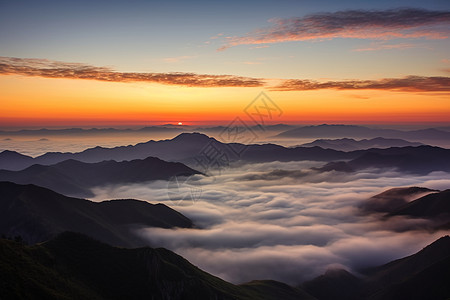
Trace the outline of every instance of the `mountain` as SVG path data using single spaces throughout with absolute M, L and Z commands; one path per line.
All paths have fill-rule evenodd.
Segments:
M 3 299 L 123 299 L 156 299 L 186 300 L 219 299 L 223 300 L 240 299 L 244 300 L 257 299 L 265 300 L 276 299 L 315 299 L 299 289 L 290 287 L 281 283 L 263 281 L 239 286 L 226 282 L 199 269 L 180 256 L 168 250 L 161 248 L 156 249 L 148 248 L 127 249 L 112 247 L 77 233 L 66 232 L 49 241 L 33 246 L 26 246 L 9 240 L 0 240 L 0 289 Z
M 113 245 L 124 246 L 136 246 L 144 244 L 138 236 L 133 234 L 133 230 L 142 227 L 154 227 L 171 228 L 176 227 L 189 228 L 193 226 L 192 221 L 176 211 L 162 204 L 151 204 L 145 201 L 131 200 L 114 200 L 99 202 L 94 202 L 82 199 L 67 197 L 45 188 L 34 185 L 21 185 L 9 182 L 0 182 L 0 234 L 11 236 L 20 236 L 28 243 L 42 242 L 64 231 L 73 231 L 88 234 L 95 238 Z
M 413 255 L 373 268 L 362 270 L 362 277 L 357 277 L 344 270 L 332 270 L 310 281 L 303 283 L 300 287 L 320 300 L 335 299 L 335 300 L 360 299 L 371 299 L 375 300 L 382 299 L 396 299 L 400 300 L 421 299 L 448 299 L 450 295 L 450 236 L 444 236 Z
M 354 300 L 358 300 L 363 286 L 363 280 L 359 278 L 347 271 L 342 269 L 329 269 L 324 274 L 302 284 L 301 288 L 321 300 L 333 300 L 337 299 Z
M 291 138 L 372 138 L 380 137 L 387 138 L 403 139 L 414 141 L 433 141 L 437 140 L 448 141 L 450 138 L 450 132 L 433 128 L 409 131 L 405 131 L 390 129 L 381 129 L 352 125 L 335 125 L 321 124 L 323 125 L 310 126 L 306 126 L 288 130 L 277 135 L 276 137 Z
M 0 169 L 13 170 L 21 170 L 25 164 L 26 168 L 33 164 L 50 165 L 55 164 L 70 159 L 91 163 L 107 160 L 123 161 L 127 160 L 142 159 L 152 156 L 168 161 L 179 161 L 189 164 L 193 167 L 196 167 L 200 161 L 208 161 L 214 164 L 216 157 L 223 157 L 225 161 L 234 161 L 239 159 L 249 161 L 267 161 L 280 160 L 284 161 L 295 160 L 321 160 L 328 161 L 336 159 L 347 159 L 349 154 L 342 152 L 328 149 L 314 148 L 288 148 L 281 146 L 271 144 L 259 145 L 247 145 L 236 143 L 222 143 L 201 133 L 183 133 L 172 139 L 157 141 L 152 140 L 144 143 L 140 143 L 133 146 L 121 146 L 112 148 L 96 147 L 92 148 L 76 153 L 71 153 L 49 152 L 43 155 L 33 158 L 25 156 L 19 161 L 20 165 L 16 167 L 14 164 L 1 164 L 3 161 L 8 161 L 2 157 L 10 154 L 4 152 L 0 153 L 0 165 Z
M 169 124 L 162 126 L 149 126 L 137 129 L 128 129 L 106 128 L 92 128 L 88 129 L 78 128 L 52 129 L 40 128 L 42 129 L 25 129 L 13 131 L 0 131 L 0 136 L 65 136 L 63 137 L 72 136 L 84 136 L 104 134 L 122 134 L 146 132 L 169 132 L 178 133 L 183 131 L 183 128 L 178 125 L 174 126 Z
M 405 204 L 390 212 L 389 216 L 398 215 L 405 215 L 414 217 L 427 218 L 438 218 L 438 217 L 446 219 L 450 225 L 450 189 L 442 191 L 428 194 Z
M 154 180 L 167 180 L 176 175 L 183 175 L 187 176 L 201 173 L 180 163 L 168 162 L 152 157 L 141 160 L 137 160 L 117 162 L 112 160 L 95 163 L 85 163 L 70 159 L 50 166 L 38 165 L 33 165 L 21 171 L 16 171 L 0 170 L 0 181 L 9 181 L 21 184 L 36 184 L 70 196 L 87 197 L 94 196 L 90 190 L 92 187 L 110 184 L 117 184 L 136 183 Z
M 34 159 L 32 157 L 18 153 L 19 152 L 6 150 L 1 152 L 0 153 L 0 167 L 1 169 L 12 170 L 19 170 L 28 167 L 34 163 Z
M 400 139 L 389 139 L 378 137 L 377 138 L 369 139 L 357 140 L 348 138 L 336 139 L 319 139 L 309 143 L 303 144 L 299 146 L 306 147 L 312 147 L 317 146 L 326 149 L 332 149 L 342 151 L 346 151 L 363 150 L 373 148 L 385 148 L 396 147 L 417 146 L 424 145 L 417 142 L 411 142 Z
M 445 236 L 434 242 L 415 254 L 363 272 L 367 276 L 365 289 L 367 294 L 371 294 L 370 299 L 448 299 L 450 296 L 450 268 L 448 268 L 450 261 L 450 236 Z M 413 283 L 420 279 L 424 279 L 417 287 Z M 427 280 L 424 274 L 432 275 Z M 393 294 L 398 298 L 391 298 Z M 386 297 L 386 295 L 391 295 L 391 297 Z M 403 292 L 398 293 L 399 289 Z
M 123 146 L 111 148 L 95 147 L 76 153 L 66 153 L 50 152 L 35 158 L 31 158 L 31 164 L 51 165 L 66 160 L 71 159 L 91 163 L 109 160 L 122 161 L 126 160 L 141 159 L 152 156 L 168 161 L 178 161 L 205 172 L 206 167 L 214 166 L 240 160 L 246 162 L 299 161 L 303 160 L 322 161 L 351 160 L 364 157 L 360 160 L 355 162 L 355 169 L 369 167 L 398 167 L 408 171 L 428 172 L 436 170 L 444 171 L 450 169 L 450 149 L 428 146 L 410 147 L 394 147 L 386 149 L 374 149 L 346 152 L 316 147 L 294 147 L 290 148 L 272 144 L 260 144 L 222 143 L 201 133 L 183 133 L 172 139 L 157 141 L 150 141 L 132 146 Z M 0 165 L 0 169 L 6 169 L 6 166 Z M 2 153 L 0 153 L 0 163 L 2 160 Z M 26 163 L 23 159 L 22 165 Z M 20 168 L 13 168 L 14 171 Z
M 365 212 L 379 212 L 390 213 L 409 203 L 410 201 L 414 200 L 423 196 L 438 191 L 426 188 L 420 187 L 407 187 L 403 188 L 393 188 L 371 197 L 368 200 L 361 204 L 360 208 Z
M 400 171 L 418 174 L 427 174 L 433 171 L 450 171 L 450 150 L 437 147 L 427 146 L 421 146 L 417 147 L 396 147 L 385 149 L 373 149 L 348 152 L 349 154 L 357 157 L 349 161 L 332 162 L 320 168 L 316 168 L 316 170 L 323 171 L 357 171 L 370 168 L 383 168 L 390 169 L 394 168 Z

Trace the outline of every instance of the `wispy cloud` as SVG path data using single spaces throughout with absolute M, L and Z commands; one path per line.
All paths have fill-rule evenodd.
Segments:
M 172 85 L 179 85 L 193 87 L 259 87 L 264 86 L 265 82 L 261 79 L 229 75 L 213 75 L 190 73 L 173 72 L 169 73 L 148 73 L 126 72 L 117 72 L 111 68 L 94 66 L 86 64 L 54 61 L 43 59 L 30 59 L 6 57 L 0 57 L 0 74 L 5 75 L 13 75 L 34 76 L 50 78 L 85 79 L 114 82 L 145 82 Z
M 371 43 L 370 45 L 365 47 L 359 48 L 357 48 L 351 51 L 358 52 L 373 51 L 386 50 L 401 49 L 422 48 L 427 48 L 423 45 L 407 43 L 392 44 L 378 43 Z
M 352 80 L 320 82 L 308 79 L 293 79 L 283 80 L 277 85 L 269 85 L 268 82 L 273 79 L 256 78 L 231 75 L 212 75 L 180 72 L 160 73 L 118 72 L 111 68 L 94 66 L 86 64 L 55 61 L 43 59 L 36 59 L 4 57 L 0 57 L 0 75 L 12 75 L 33 76 L 49 78 L 82 79 L 115 82 L 142 82 L 193 87 L 260 87 L 275 91 L 301 91 L 325 89 L 348 90 L 360 90 L 371 89 L 391 91 L 414 92 L 450 92 L 450 77 L 442 77 L 409 76 L 402 78 L 388 78 L 376 80 Z M 259 61 L 248 61 L 243 64 L 259 64 Z
M 450 24 L 450 11 L 434 11 L 409 8 L 411 9 L 397 9 L 373 11 L 361 10 L 350 10 L 331 13 L 320 13 L 294 18 L 270 20 L 275 24 L 271 27 L 256 30 L 240 37 L 232 37 L 228 39 L 228 43 L 217 50 L 224 50 L 232 46 L 276 43 L 292 41 L 319 40 L 323 39 L 344 38 L 377 39 L 383 40 L 401 38 L 419 38 L 440 39 L 447 38 L 450 28 L 441 26 Z
M 450 91 L 450 77 L 442 77 L 436 76 L 432 77 L 418 76 L 408 76 L 403 78 L 387 78 L 376 80 L 358 80 L 336 81 L 330 81 L 322 82 L 310 80 L 293 79 L 285 81 L 278 85 L 271 88 L 271 90 L 278 91 L 300 91 L 324 89 L 351 90 L 363 90 L 367 89 L 378 90 L 403 91 L 408 92 L 446 92 Z

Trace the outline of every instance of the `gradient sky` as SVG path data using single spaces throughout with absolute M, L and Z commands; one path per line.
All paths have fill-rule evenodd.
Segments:
M 183 122 L 187 124 L 226 124 L 237 116 L 247 119 L 244 110 L 261 91 L 265 92 L 283 112 L 267 121 L 276 123 L 450 123 L 450 1 L 161 1 L 0 1 L 0 127 L 145 125 Z

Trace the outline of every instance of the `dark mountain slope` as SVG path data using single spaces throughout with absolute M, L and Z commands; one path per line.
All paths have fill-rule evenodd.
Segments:
M 34 165 L 23 170 L 19 171 L 14 171 L 0 170 L 0 181 L 9 181 L 21 184 L 34 184 L 49 188 L 58 192 L 73 196 L 86 197 L 94 196 L 89 188 L 103 185 L 124 183 L 136 183 L 154 180 L 167 180 L 176 175 L 191 175 L 200 173 L 180 163 L 166 162 L 154 157 L 149 157 L 143 160 L 121 161 L 123 162 L 109 161 L 104 161 L 97 163 L 85 163 L 74 160 L 67 160 L 50 166 Z
M 355 300 L 360 299 L 359 295 L 361 292 L 363 281 L 347 271 L 342 269 L 331 269 L 326 271 L 326 273 L 302 284 L 302 288 L 307 292 L 321 300 L 333 300 L 338 299 Z
M 437 240 L 418 252 L 410 256 L 396 260 L 381 266 L 361 271 L 364 276 L 359 278 L 343 270 L 334 270 L 302 284 L 303 289 L 320 300 L 335 299 L 333 300 L 365 299 L 419 299 L 434 299 L 439 300 L 449 299 L 450 295 L 450 237 L 446 236 Z
M 397 215 L 406 215 L 415 217 L 432 218 L 446 218 L 449 223 L 450 221 L 450 189 L 441 192 L 429 194 L 420 198 L 410 202 L 402 206 L 390 213 L 390 216 Z
M 428 299 L 445 299 L 450 296 L 450 269 L 447 268 L 450 257 L 450 236 L 445 236 L 434 242 L 415 254 L 366 271 L 365 274 L 369 276 L 366 280 L 366 294 L 377 295 L 394 292 L 398 287 L 397 285 L 404 283 L 411 283 L 417 281 L 427 273 L 434 272 L 434 277 L 441 279 L 436 281 L 427 281 L 428 288 L 423 287 L 418 289 L 423 293 L 430 295 L 431 290 L 437 291 L 442 294 L 438 297 L 434 298 L 426 297 Z M 409 299 L 406 294 L 399 299 Z M 384 299 L 379 296 L 373 297 L 376 299 Z
M 192 222 L 186 217 L 172 209 L 162 204 L 151 204 L 143 201 L 133 200 L 113 200 L 96 203 L 91 201 L 63 196 L 48 189 L 32 185 L 20 185 L 8 182 L 0 182 L 0 233 L 10 236 L 20 235 L 28 243 L 42 242 L 64 231 L 72 231 L 88 234 L 100 240 L 114 245 L 127 246 L 143 245 L 143 241 L 132 233 L 132 229 L 140 226 L 169 228 L 174 227 L 193 227 Z
M 149 248 L 127 249 L 111 247 L 80 234 L 66 232 L 54 239 L 42 244 L 30 247 L 21 245 L 10 241 L 0 240 L 0 252 L 5 255 L 0 256 L 0 285 L 2 289 L 2 299 L 16 299 L 18 294 L 25 298 L 33 298 L 39 295 L 47 299 L 169 299 L 175 300 L 180 299 L 243 299 L 280 299 L 275 295 L 284 295 L 283 299 L 314 299 L 303 292 L 280 283 L 270 284 L 272 294 L 266 294 L 264 289 L 232 285 L 197 268 L 181 257 L 170 251 L 162 248 L 155 249 Z M 15 268 L 18 263 L 26 266 L 22 268 Z
M 417 187 L 407 187 L 403 188 L 393 188 L 371 197 L 360 206 L 362 210 L 369 213 L 372 212 L 381 212 L 390 213 L 403 206 L 407 204 L 412 200 L 416 199 L 420 197 L 433 192 L 437 192 L 437 190 L 432 190 L 427 188 Z

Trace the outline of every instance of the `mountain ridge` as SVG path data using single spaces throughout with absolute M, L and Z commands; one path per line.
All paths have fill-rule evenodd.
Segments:
M 125 161 L 117 162 L 113 160 L 103 161 L 95 163 L 87 163 L 78 161 L 73 159 L 69 159 L 52 165 L 47 165 L 35 164 L 25 169 L 18 171 L 0 170 L 0 181 L 9 181 L 21 184 L 29 184 L 31 183 L 45 187 L 70 196 L 86 197 L 90 197 L 94 196 L 90 189 L 97 186 L 113 184 L 120 184 L 139 183 L 154 180 L 167 180 L 174 176 L 189 176 L 201 173 L 178 162 L 167 162 L 155 157 L 148 157 L 141 160 L 137 159 L 129 161 Z
M 137 235 L 133 234 L 133 230 L 142 227 L 152 227 L 171 228 L 175 227 L 190 228 L 194 226 L 192 221 L 180 213 L 162 204 L 151 204 L 145 201 L 131 199 L 113 200 L 98 202 L 64 196 L 49 189 L 31 184 L 23 185 L 7 182 L 0 182 L 0 234 L 11 236 L 21 236 L 28 243 L 42 242 L 64 231 L 73 231 L 88 234 L 100 240 L 114 245 L 125 246 L 139 246 L 146 243 Z

